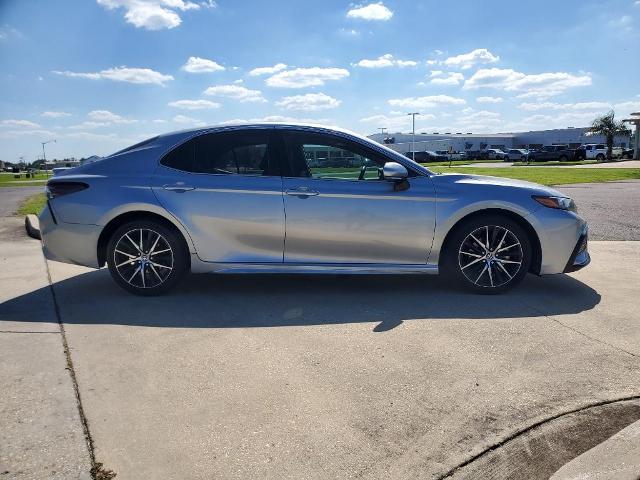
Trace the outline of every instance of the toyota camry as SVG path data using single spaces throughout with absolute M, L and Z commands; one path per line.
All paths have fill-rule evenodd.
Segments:
M 190 271 L 223 273 L 378 274 L 441 274 L 448 281 L 481 293 L 500 293 L 518 284 L 529 272 L 540 275 L 575 271 L 589 264 L 587 223 L 578 215 L 573 201 L 559 191 L 532 183 L 508 179 L 462 174 L 437 174 L 392 149 L 345 130 L 307 125 L 273 124 L 250 124 L 196 129 L 159 135 L 99 160 L 61 173 L 47 182 L 47 205 L 39 217 L 44 251 L 48 259 L 96 268 L 107 265 L 115 282 L 130 293 L 156 296 L 169 290 Z

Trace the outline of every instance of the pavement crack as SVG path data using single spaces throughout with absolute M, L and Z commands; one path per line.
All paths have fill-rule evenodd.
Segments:
M 487 447 L 480 452 L 474 455 L 452 468 L 443 475 L 437 478 L 437 480 L 444 480 L 453 476 L 456 472 L 472 463 L 491 452 L 505 445 L 518 437 L 547 423 L 565 416 L 577 413 L 596 407 L 622 402 L 640 399 L 640 395 L 634 395 L 625 397 L 591 403 L 571 410 L 561 412 L 533 423 L 523 428 L 516 430 L 506 437 L 499 441 Z
M 552 316 L 548 315 L 544 312 L 532 305 L 527 304 L 526 302 L 522 301 L 523 305 L 530 308 L 546 318 L 560 325 L 565 328 L 570 330 L 592 341 L 609 347 L 613 349 L 631 356 L 635 358 L 640 357 L 640 355 L 634 353 L 612 344 L 602 340 L 591 336 L 573 327 L 566 324 Z
M 73 364 L 70 351 L 62 318 L 48 263 L 43 256 L 49 287 L 52 297 L 55 315 L 58 323 L 68 370 L 72 381 L 76 402 L 83 431 L 90 459 L 91 468 L 90 472 L 92 480 L 110 480 L 117 475 L 110 470 L 104 468 L 102 463 L 96 462 L 94 444 L 84 410 L 75 370 Z

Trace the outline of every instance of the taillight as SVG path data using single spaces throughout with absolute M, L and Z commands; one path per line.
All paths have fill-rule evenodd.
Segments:
M 61 196 L 77 192 L 88 188 L 90 186 L 87 184 L 82 182 L 64 181 L 49 181 L 46 186 L 45 191 L 48 199 L 52 199 Z

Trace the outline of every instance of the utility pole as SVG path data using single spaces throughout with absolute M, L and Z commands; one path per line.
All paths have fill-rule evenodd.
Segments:
M 47 177 L 48 178 L 49 177 L 49 173 L 47 168 L 46 159 L 45 145 L 52 142 L 57 143 L 55 139 L 52 139 L 45 142 L 41 142 L 43 154 L 44 166 Z
M 412 112 L 406 114 L 412 116 L 412 160 L 415 161 L 415 116 L 421 114 L 418 112 Z

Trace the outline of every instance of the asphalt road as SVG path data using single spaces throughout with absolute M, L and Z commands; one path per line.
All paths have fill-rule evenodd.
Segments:
M 590 240 L 640 240 L 640 181 L 634 180 L 611 182 L 596 184 L 575 184 L 558 186 L 557 189 L 573 198 L 577 204 L 579 214 L 588 221 L 590 230 L 589 234 Z
M 6 217 L 14 215 L 21 202 L 29 196 L 44 191 L 44 186 L 37 186 L 35 187 L 0 187 L 0 217 Z

